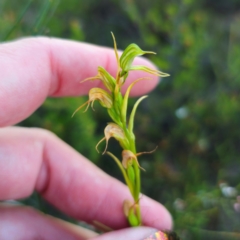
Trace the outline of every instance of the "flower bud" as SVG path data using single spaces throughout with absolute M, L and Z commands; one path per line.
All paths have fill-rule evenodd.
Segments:
M 134 209 L 130 209 L 128 217 L 128 220 L 131 226 L 139 226 L 140 224 L 139 220 L 136 215 L 134 211 Z
M 123 205 L 123 210 L 124 214 L 128 219 L 129 222 L 131 226 L 139 226 L 141 223 L 140 216 L 138 216 L 137 212 L 137 208 L 139 208 L 139 204 L 137 203 L 131 203 L 131 201 L 129 200 L 124 200 Z

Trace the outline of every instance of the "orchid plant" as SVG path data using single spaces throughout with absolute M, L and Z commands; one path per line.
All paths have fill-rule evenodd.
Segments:
M 143 96 L 138 99 L 132 109 L 129 118 L 127 118 L 127 112 L 129 95 L 131 90 L 136 83 L 145 79 L 150 79 L 148 78 L 140 78 L 131 83 L 123 96 L 121 92 L 121 89 L 125 82 L 130 71 L 140 70 L 157 76 L 166 77 L 170 75 L 160 71 L 143 66 L 132 65 L 134 58 L 146 54 L 155 54 L 154 52 L 144 51 L 135 44 L 130 44 L 123 52 L 119 58 L 116 41 L 112 32 L 117 65 L 117 72 L 115 78 L 102 67 L 98 66 L 98 75 L 86 79 L 82 82 L 93 80 L 100 80 L 106 88 L 106 90 L 102 88 L 92 88 L 89 92 L 89 100 L 79 107 L 73 114 L 73 115 L 79 110 L 86 106 L 86 112 L 90 105 L 93 107 L 94 102 L 97 100 L 107 111 L 112 121 L 113 122 L 108 123 L 104 130 L 104 138 L 101 139 L 96 146 L 96 150 L 98 151 L 98 147 L 101 142 L 106 141 L 106 146 L 103 154 L 106 153 L 111 156 L 114 161 L 116 162 L 122 173 L 128 187 L 133 198 L 133 201 L 125 200 L 123 204 L 123 211 L 131 226 L 138 226 L 142 224 L 139 201 L 141 185 L 140 174 L 141 169 L 144 170 L 140 165 L 138 161 L 138 156 L 145 153 L 152 153 L 150 152 L 142 152 L 138 153 L 136 149 L 134 130 L 134 119 L 137 108 L 141 101 L 148 96 Z M 122 161 L 112 153 L 107 150 L 109 139 L 113 137 L 118 141 L 122 149 Z

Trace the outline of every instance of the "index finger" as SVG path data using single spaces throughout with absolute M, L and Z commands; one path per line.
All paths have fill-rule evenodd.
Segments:
M 31 128 L 11 127 L 0 129 L 0 173 L 0 200 L 25 198 L 30 195 L 35 189 L 50 203 L 70 216 L 90 223 L 100 222 L 114 229 L 127 227 L 127 222 L 123 212 L 123 202 L 127 199 L 131 200 L 132 198 L 128 188 L 124 184 L 103 172 L 92 163 L 50 132 L 38 129 Z M 142 194 L 140 201 L 143 225 L 166 230 L 171 229 L 172 225 L 172 220 L 170 215 L 164 206 Z
M 74 96 L 87 94 L 90 88 L 95 87 L 100 84 L 100 81 L 88 81 L 83 84 L 79 84 L 80 81 L 88 77 L 97 75 L 97 67 L 102 66 L 114 76 L 117 70 L 117 65 L 113 49 L 78 42 L 42 37 L 36 38 L 28 38 L 13 42 L 5 43 L 0 45 L 0 70 L 1 74 L 0 89 L 0 126 L 5 126 L 14 124 L 24 119 L 33 113 L 43 102 L 47 96 L 61 97 L 62 96 Z M 132 95 L 141 95 L 153 89 L 157 82 L 158 77 L 152 76 L 152 81 L 142 82 L 132 89 Z M 125 87 L 134 80 L 140 77 L 150 76 L 148 73 L 138 72 L 134 72 L 130 74 Z M 135 63 L 139 65 L 145 65 L 152 68 L 155 68 L 152 63 L 143 58 L 137 58 Z

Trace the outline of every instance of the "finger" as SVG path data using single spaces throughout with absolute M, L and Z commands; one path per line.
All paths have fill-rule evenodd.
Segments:
M 21 239 L 28 240 L 36 239 L 49 240 L 55 239 L 60 240 L 78 240 L 89 239 L 98 236 L 98 234 L 92 231 L 59 219 L 50 216 L 42 213 L 33 209 L 33 208 L 21 206 L 13 206 L 5 204 L 0 204 L 0 239 L 3 240 L 23 240 Z
M 137 227 L 135 228 L 129 228 L 116 231 L 114 231 L 92 238 L 92 240 L 111 240 L 115 239 L 120 240 L 124 240 L 128 239 L 135 240 L 155 240 L 159 238 L 152 238 L 152 237 L 157 230 L 153 228 L 147 227 Z
M 61 210 L 74 218 L 83 220 L 89 223 L 96 221 L 100 222 L 114 229 L 122 228 L 128 225 L 124 216 L 122 206 L 124 200 L 131 199 L 130 193 L 124 184 L 106 174 L 51 133 L 38 129 L 28 129 L 16 127 L 9 127 L 0 130 L 0 167 L 1 171 L 0 178 L 0 199 L 10 199 L 23 198 L 29 196 L 35 189 L 42 194 L 44 198 Z M 154 227 L 158 229 L 171 229 L 172 225 L 171 217 L 167 210 L 160 204 L 144 196 L 140 199 L 143 221 L 143 225 Z M 107 165 L 108 159 L 104 159 Z
M 140 240 L 150 239 L 149 237 L 154 235 L 158 230 L 148 227 L 129 228 L 121 230 L 114 231 L 100 235 L 90 230 L 62 220 L 53 217 L 39 212 L 29 207 L 15 206 L 0 204 L 0 227 L 1 225 L 0 238 L 2 240 L 8 240 L 12 239 L 17 240 L 22 240 L 20 239 L 29 240 L 35 239 L 50 240 L 54 239 L 63 240 L 67 239 L 70 240 L 81 240 L 85 239 L 100 240 L 109 240 L 116 239 L 120 240 L 131 239 Z
M 57 97 L 64 96 L 74 96 L 87 94 L 89 89 L 100 84 L 100 81 L 90 81 L 80 84 L 80 80 L 97 75 L 97 66 L 102 66 L 115 76 L 117 69 L 117 65 L 114 52 L 112 49 L 78 42 L 40 37 L 41 38 L 28 38 L 14 42 L 6 43 L 0 45 L 0 70 L 1 74 L 0 89 L 0 126 L 5 126 L 14 124 L 22 120 L 28 116 L 41 105 L 47 96 L 53 96 Z M 157 82 L 157 77 L 152 76 L 152 81 L 141 81 L 141 84 L 136 84 L 132 91 L 132 95 L 140 95 L 149 91 L 154 88 Z M 137 71 L 133 71 L 130 75 L 127 84 L 140 77 L 149 76 L 149 74 Z M 137 58 L 135 64 L 144 65 L 155 68 L 150 62 L 143 58 Z

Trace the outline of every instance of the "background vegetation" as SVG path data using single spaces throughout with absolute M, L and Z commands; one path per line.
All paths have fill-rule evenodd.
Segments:
M 165 204 L 173 216 L 175 223 L 175 230 L 184 239 L 239 239 L 240 229 L 240 165 L 239 157 L 240 153 L 240 73 L 240 2 L 236 0 L 219 1 L 195 0 L 170 1 L 156 0 L 149 1 L 141 0 L 85 1 L 73 0 L 66 1 L 56 0 L 23 0 L 19 1 L 4 0 L 0 1 L 0 39 L 4 41 L 31 35 L 45 35 L 82 41 L 113 47 L 110 31 L 115 33 L 119 48 L 124 48 L 133 41 L 144 49 L 157 52 L 157 56 L 150 56 L 152 61 L 162 70 L 171 74 L 169 78 L 163 79 L 159 85 L 141 105 L 137 115 L 136 131 L 138 150 L 143 151 L 152 150 L 157 145 L 158 149 L 154 154 L 141 156 L 141 164 L 147 171 L 142 174 L 142 192 Z M 111 160 L 96 153 L 94 147 L 102 135 L 103 128 L 108 120 L 107 115 L 100 108 L 93 112 L 89 111 L 71 118 L 71 113 L 86 99 L 80 98 L 67 98 L 63 99 L 48 99 L 30 118 L 19 124 L 23 126 L 37 126 L 51 130 L 110 174 L 122 180 L 120 172 Z M 40 205 L 56 215 L 56 212 L 42 200 L 36 202 L 36 194 L 24 202 L 34 205 Z M 110 147 L 118 149 L 113 142 Z

